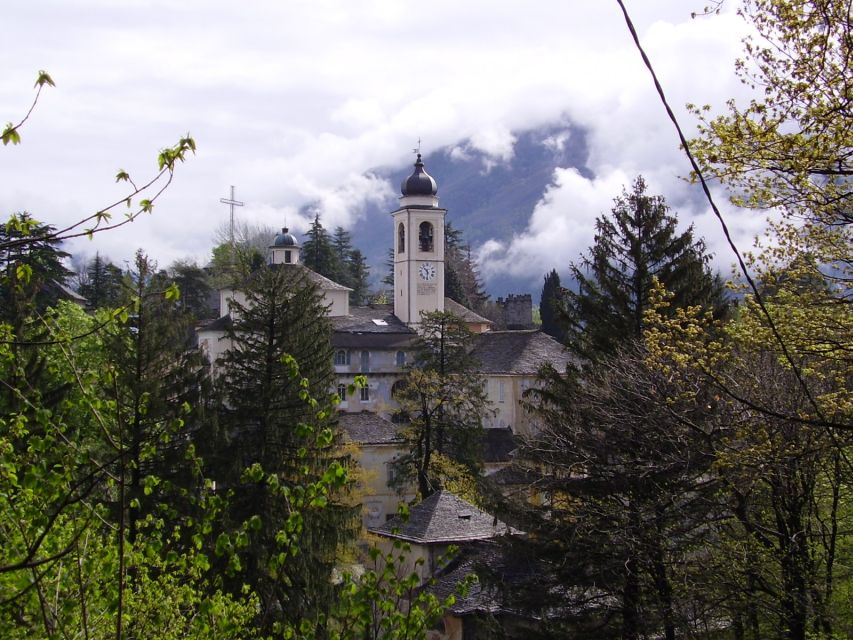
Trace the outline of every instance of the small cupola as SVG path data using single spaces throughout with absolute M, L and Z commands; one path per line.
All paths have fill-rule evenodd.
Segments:
M 288 227 L 283 227 L 280 233 L 276 235 L 270 248 L 271 249 L 270 264 L 297 264 L 299 261 L 299 253 L 300 249 L 299 244 L 295 236 L 289 232 Z

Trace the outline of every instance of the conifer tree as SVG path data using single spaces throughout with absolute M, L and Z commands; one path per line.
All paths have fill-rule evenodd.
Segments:
M 72 273 L 62 263 L 69 255 L 60 248 L 60 242 L 48 239 L 55 227 L 38 223 L 27 211 L 14 216 L 7 225 L 0 225 L 0 289 L 0 320 L 15 325 L 14 316 L 26 316 L 31 310 L 42 312 L 57 301 L 56 284 L 63 284 Z
M 540 315 L 543 332 L 559 340 L 562 340 L 563 331 L 559 323 L 560 305 L 562 298 L 562 289 L 559 276 L 555 268 L 550 273 L 546 274 L 540 300 Z
M 350 303 L 354 305 L 360 305 L 364 304 L 368 295 L 368 286 L 369 268 L 366 259 L 359 249 L 355 249 L 350 252 L 350 259 L 351 279 L 349 286 L 354 290 L 350 294 Z
M 352 248 L 351 234 L 338 225 L 335 229 L 331 239 L 332 250 L 335 258 L 336 270 L 335 276 L 331 278 L 336 282 L 349 287 L 353 287 L 353 279 Z
M 319 221 L 319 213 L 317 213 L 311 226 L 306 234 L 306 239 L 301 250 L 301 261 L 309 268 L 317 273 L 333 280 L 339 276 L 339 267 L 334 247 L 328 233 Z
M 389 299 L 389 303 L 393 303 L 395 293 L 394 288 L 395 253 L 393 246 L 387 250 L 387 251 L 384 263 L 386 270 L 385 274 L 382 279 L 382 284 L 386 286 L 387 290 L 391 292 Z
M 109 261 L 102 258 L 98 252 L 86 268 L 87 276 L 86 282 L 80 286 L 80 294 L 86 298 L 89 309 L 97 309 L 105 307 L 115 307 L 119 306 L 122 294 L 123 274 L 120 268 Z
M 610 216 L 602 216 L 596 222 L 596 235 L 593 245 L 580 264 L 571 266 L 572 277 L 577 281 L 577 291 L 567 290 L 564 303 L 567 345 L 582 357 L 591 360 L 614 351 L 619 345 L 642 337 L 644 313 L 648 310 L 652 284 L 654 277 L 673 294 L 672 308 L 701 304 L 713 309 L 717 315 L 723 314 L 726 306 L 723 282 L 709 268 L 710 255 L 706 251 L 704 241 L 694 239 L 692 228 L 678 234 L 676 216 L 670 213 L 663 197 L 648 195 L 643 177 L 637 177 L 630 192 L 626 190 L 616 199 Z
M 177 261 L 169 267 L 168 272 L 180 291 L 180 296 L 178 300 L 179 307 L 197 321 L 209 318 L 214 314 L 210 302 L 210 297 L 213 290 L 211 286 L 209 274 L 202 268 L 193 262 Z
M 119 539 L 132 548 L 151 532 L 146 527 L 146 518 L 166 518 L 176 531 L 199 517 L 196 498 L 203 481 L 196 473 L 192 443 L 205 415 L 205 400 L 210 388 L 208 369 L 192 340 L 193 318 L 183 312 L 176 302 L 178 293 L 165 273 L 140 250 L 125 277 L 125 285 L 114 305 L 134 312 L 122 314 L 128 321 L 107 323 L 100 332 L 103 377 L 97 394 L 111 403 L 110 421 L 90 426 L 90 431 L 105 431 L 104 456 L 113 461 L 108 468 L 109 476 L 116 482 L 117 490 L 102 499 L 108 508 Z M 133 590 L 139 577 L 137 562 L 121 557 L 121 573 L 127 572 L 129 589 Z M 100 313 L 99 318 L 109 317 L 109 313 Z
M 332 501 L 306 513 L 293 512 L 278 490 L 267 482 L 256 482 L 246 471 L 254 466 L 275 479 L 275 484 L 286 492 L 299 492 L 326 472 L 335 455 L 333 439 L 334 413 L 312 408 L 305 398 L 327 398 L 334 379 L 330 338 L 331 329 L 319 291 L 300 266 L 280 265 L 255 271 L 245 285 L 245 303 L 231 301 L 230 308 L 234 323 L 227 333 L 232 345 L 218 364 L 225 402 L 220 421 L 224 429 L 212 463 L 219 484 L 233 492 L 228 523 L 234 532 L 247 520 L 258 523 L 240 557 L 245 571 L 234 580 L 235 590 L 244 582 L 251 584 L 262 602 L 261 626 L 268 631 L 276 622 L 318 618 L 333 602 L 331 575 L 338 546 L 351 538 L 354 526 L 352 509 Z M 292 518 L 299 518 L 299 554 L 294 556 L 280 546 L 281 532 L 293 525 Z M 291 375 L 290 358 L 296 362 L 307 386 Z M 311 436 L 319 430 L 329 436 L 319 440 Z

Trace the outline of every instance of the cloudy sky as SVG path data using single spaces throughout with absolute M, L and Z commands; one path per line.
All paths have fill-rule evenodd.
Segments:
M 121 230 L 71 244 L 71 251 L 93 254 L 98 250 L 120 264 L 140 246 L 163 264 L 184 256 L 206 261 L 215 229 L 228 220 L 228 208 L 218 201 L 236 184 L 240 218 L 303 231 L 307 223 L 296 215 L 300 205 L 320 201 L 325 227 L 349 226 L 370 202 L 393 208 L 397 186 L 376 177 L 370 170 L 407 165 L 419 137 L 425 153 L 462 148 L 482 154 L 485 169 L 513 158 L 514 132 L 567 120 L 588 130 L 590 180 L 569 169 L 558 169 L 520 236 L 478 246 L 485 277 L 499 270 L 536 274 L 575 258 L 591 242 L 593 218 L 610 209 L 613 197 L 640 172 L 655 193 L 664 193 L 684 220 L 695 222 L 725 269 L 731 261 L 718 228 L 681 178 L 690 171 L 633 45 L 615 0 L 437 0 L 419 3 L 396 0 L 299 0 L 222 2 L 218 0 L 33 0 L 4 7 L 0 56 L 0 121 L 17 121 L 30 105 L 37 70 L 46 69 L 55 81 L 21 132 L 21 146 L 0 148 L 0 213 L 28 210 L 38 219 L 57 225 L 68 224 L 126 195 L 112 178 L 120 167 L 141 182 L 155 173 L 157 152 L 189 132 L 198 143 L 198 153 L 178 169 L 174 182 L 149 215 Z M 709 0 L 626 0 L 642 40 L 687 130 L 695 126 L 682 107 L 687 102 L 722 106 L 727 98 L 744 94 L 732 71 L 746 27 L 729 0 L 719 16 L 690 19 Z M 741 244 L 760 229 L 760 218 L 730 214 Z

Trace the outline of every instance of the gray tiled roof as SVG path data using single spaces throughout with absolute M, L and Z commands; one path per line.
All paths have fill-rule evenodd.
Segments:
M 345 332 L 380 333 L 403 333 L 415 336 L 415 331 L 408 327 L 395 316 L 391 305 L 370 305 L 368 306 L 350 306 L 349 315 L 331 318 L 335 331 Z
M 331 318 L 333 326 L 332 345 L 336 347 L 363 348 L 403 348 L 410 347 L 417 337 L 417 333 L 402 322 L 394 315 L 392 305 L 368 305 L 370 306 L 350 307 L 350 315 Z
M 511 531 L 509 526 L 446 490 L 440 490 L 410 509 L 409 516 L 405 521 L 398 516 L 378 527 L 369 530 L 374 533 L 422 544 L 461 542 L 486 539 L 505 534 Z
M 265 268 L 278 270 L 287 273 L 293 277 L 303 274 L 321 290 L 332 290 L 351 291 L 351 289 L 315 272 L 306 266 L 301 264 L 267 264 Z M 254 272 L 246 277 L 241 283 L 234 287 L 225 287 L 241 290 L 246 288 L 258 272 Z
M 460 317 L 467 322 L 493 324 L 491 321 L 479 315 L 448 297 L 444 297 L 444 308 L 445 312 L 448 312 Z
M 351 442 L 361 444 L 395 444 L 402 441 L 397 432 L 397 426 L 388 420 L 372 412 L 363 411 L 356 413 L 339 412 L 338 417 L 338 424 L 341 430 Z
M 497 591 L 493 585 L 486 584 L 478 580 L 471 584 L 466 594 L 460 597 L 458 591 L 460 585 L 467 576 L 476 574 L 475 561 L 471 558 L 465 558 L 462 562 L 436 578 L 434 582 L 428 586 L 427 590 L 442 601 L 451 595 L 455 596 L 455 601 L 448 610 L 457 615 L 465 615 L 475 613 L 496 613 L 500 611 L 501 594 Z
M 475 335 L 473 353 L 480 366 L 480 372 L 486 374 L 502 374 L 535 375 L 542 365 L 550 363 L 559 370 L 563 370 L 573 359 L 561 343 L 539 330 L 515 330 L 511 331 L 493 331 Z
M 268 265 L 273 268 L 295 270 L 300 270 L 306 273 L 309 279 L 314 283 L 322 290 L 334 290 L 353 291 L 351 289 L 315 272 L 309 268 L 301 264 L 277 264 L 275 265 Z

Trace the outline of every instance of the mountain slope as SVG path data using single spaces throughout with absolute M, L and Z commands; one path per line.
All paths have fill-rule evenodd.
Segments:
M 592 175 L 586 168 L 587 148 L 584 132 L 575 126 L 559 126 L 516 133 L 513 157 L 509 161 L 497 163 L 467 144 L 453 149 L 443 149 L 424 156 L 425 168 L 437 180 L 440 205 L 448 210 L 447 220 L 456 228 L 462 230 L 464 237 L 474 248 L 491 238 L 506 242 L 526 228 L 531 213 L 552 179 L 556 167 L 576 167 L 584 176 Z M 388 214 L 397 203 L 388 203 L 387 211 L 371 207 L 352 229 L 353 243 L 365 253 L 371 267 L 372 279 L 377 283 L 385 274 L 385 258 L 393 239 L 393 231 Z M 504 275 L 485 282 L 487 292 L 493 297 L 514 293 L 531 293 L 537 298 L 542 285 Z M 388 180 L 397 188 L 401 181 L 412 172 L 411 166 L 392 170 L 375 170 L 375 174 Z

